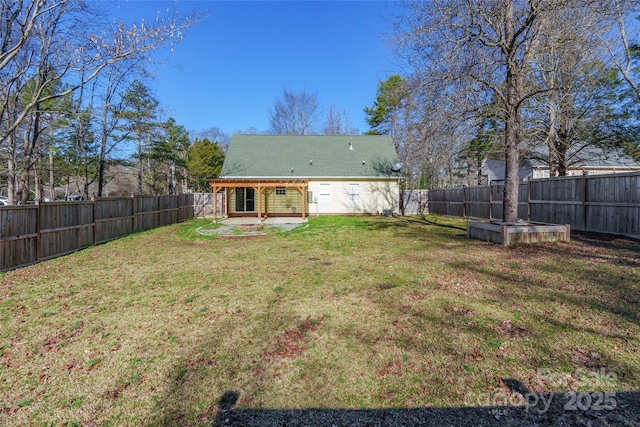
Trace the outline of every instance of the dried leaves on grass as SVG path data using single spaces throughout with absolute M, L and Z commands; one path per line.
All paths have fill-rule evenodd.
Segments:
M 506 249 L 463 237 L 464 222 L 446 218 L 319 218 L 312 218 L 307 227 L 254 240 L 226 240 L 196 235 L 200 221 L 154 230 L 0 276 L 0 425 L 212 425 L 260 425 L 260 421 L 312 425 L 314 420 L 351 422 L 397 420 L 408 425 L 424 416 L 475 421 L 509 419 L 501 404 L 522 400 L 522 393 L 506 389 L 510 379 L 539 394 L 575 390 L 617 392 L 621 405 L 640 388 L 640 320 L 637 309 L 640 298 L 640 253 L 636 242 L 577 235 L 571 244 L 529 245 Z M 533 418 L 519 410 L 514 418 L 543 426 L 545 418 Z M 220 397 L 235 394 L 234 405 L 221 406 Z M 602 416 L 626 419 L 630 408 Z M 605 367 L 605 380 L 595 375 Z M 488 406 L 481 410 L 462 408 Z

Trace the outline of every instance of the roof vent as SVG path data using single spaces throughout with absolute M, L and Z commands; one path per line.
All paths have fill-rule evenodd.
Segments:
M 311 159 L 309 162 L 309 165 L 313 165 L 313 161 Z
M 349 150 L 353 150 L 352 138 L 350 138 L 349 145 Z
M 294 168 L 292 166 L 291 171 L 292 174 L 294 172 Z
M 366 162 L 364 159 L 362 162 L 362 165 L 365 165 L 366 163 Z

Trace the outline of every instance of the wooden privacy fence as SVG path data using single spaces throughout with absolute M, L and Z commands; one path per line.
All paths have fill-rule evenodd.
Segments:
M 429 190 L 411 189 L 407 189 L 403 190 L 400 190 L 401 213 L 404 215 L 426 214 L 428 212 Z
M 518 216 L 522 220 L 559 224 L 570 224 L 572 230 L 589 231 L 640 237 L 640 172 L 603 175 L 589 175 L 532 180 L 520 184 Z M 435 214 L 490 219 L 502 219 L 503 184 L 496 185 L 450 189 L 429 190 L 429 212 Z
M 213 192 L 208 193 L 193 193 L 194 199 L 194 217 L 213 217 Z M 225 191 L 221 191 L 217 193 L 217 201 L 216 206 L 217 212 L 217 216 L 220 217 L 224 216 L 225 199 L 226 195 Z
M 77 250 L 119 238 L 131 234 L 193 218 L 194 214 L 193 194 L 160 196 L 138 196 L 126 198 L 101 198 L 94 201 L 72 202 L 47 202 L 37 205 L 0 207 L 0 272 L 70 253 Z

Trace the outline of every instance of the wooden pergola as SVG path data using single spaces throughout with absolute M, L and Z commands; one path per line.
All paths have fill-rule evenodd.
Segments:
M 296 188 L 302 194 L 302 218 L 306 218 L 307 214 L 307 197 L 308 181 L 297 179 L 286 180 L 282 179 L 215 179 L 210 182 L 213 192 L 213 207 L 214 221 L 217 220 L 217 193 L 223 189 L 248 188 L 253 188 L 257 195 L 257 218 L 261 219 L 268 216 L 267 207 L 265 204 L 265 212 L 262 212 L 262 202 L 263 192 L 267 189 L 279 187 Z M 227 204 L 229 199 L 227 198 Z

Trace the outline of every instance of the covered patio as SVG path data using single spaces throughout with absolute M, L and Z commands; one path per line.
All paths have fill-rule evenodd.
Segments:
M 307 203 L 308 181 L 297 179 L 213 179 L 210 184 L 213 190 L 213 203 L 214 221 L 217 220 L 217 193 L 225 189 L 227 193 L 223 210 L 227 217 L 235 216 L 256 218 L 260 220 L 271 215 L 286 216 L 297 216 L 305 219 L 307 215 Z M 285 205 L 291 212 L 282 212 L 274 211 L 273 207 L 274 203 L 270 203 L 270 197 L 285 195 L 290 188 L 299 191 L 300 199 L 296 198 L 295 206 L 291 206 L 291 201 Z M 232 208 L 230 208 L 231 200 L 233 200 Z

